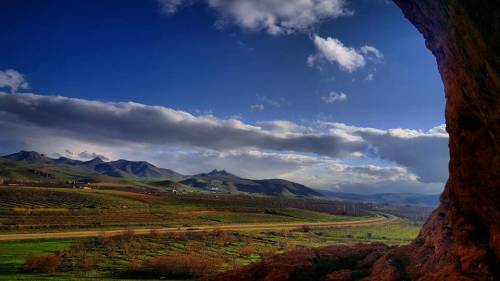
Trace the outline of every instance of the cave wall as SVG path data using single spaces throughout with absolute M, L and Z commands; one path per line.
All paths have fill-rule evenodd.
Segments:
M 372 280 L 390 280 L 391 258 L 396 256 L 405 257 L 408 265 L 406 269 L 415 280 L 500 280 L 500 141 L 499 136 L 500 116 L 500 1 L 492 0 L 394 0 L 404 14 L 423 35 L 428 49 L 434 54 L 445 87 L 446 103 L 446 125 L 450 137 L 449 144 L 450 153 L 449 178 L 441 198 L 441 203 L 424 226 L 417 240 L 410 246 L 401 248 L 392 252 L 375 266 L 372 276 Z

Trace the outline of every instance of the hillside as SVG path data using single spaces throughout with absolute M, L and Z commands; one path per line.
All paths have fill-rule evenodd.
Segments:
M 34 151 L 20 151 L 20 152 L 4 156 L 1 158 L 13 161 L 35 165 L 39 165 L 39 168 L 46 169 L 51 167 L 53 168 L 70 170 L 78 174 L 85 174 L 100 175 L 117 178 L 159 178 L 178 179 L 184 176 L 175 171 L 159 168 L 147 162 L 141 161 L 136 161 L 120 160 L 109 162 L 104 162 L 101 158 L 97 157 L 89 161 L 83 161 L 62 157 L 56 159 L 50 158 L 44 155 Z
M 198 188 L 206 191 L 230 193 L 239 193 L 262 194 L 276 196 L 321 196 L 323 195 L 310 188 L 300 184 L 280 179 L 274 179 L 254 180 L 241 178 L 222 170 L 214 170 L 209 173 L 204 173 L 191 176 L 183 179 L 180 183 Z
M 120 183 L 136 186 L 147 186 L 171 191 L 175 189 L 178 192 L 191 192 L 237 194 L 250 194 L 274 196 L 287 196 L 322 197 L 322 194 L 310 188 L 300 184 L 280 179 L 252 180 L 238 177 L 223 170 L 214 170 L 208 173 L 203 173 L 190 176 L 185 176 L 172 170 L 157 167 L 150 163 L 143 161 L 136 161 L 120 160 L 107 162 L 98 157 L 88 161 L 83 161 L 62 157 L 54 159 L 34 151 L 21 151 L 0 158 L 0 178 L 18 181 L 57 182 L 80 181 L 98 183 Z

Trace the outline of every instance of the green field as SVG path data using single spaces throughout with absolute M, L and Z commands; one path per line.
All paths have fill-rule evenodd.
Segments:
M 157 256 L 171 256 L 198 255 L 206 259 L 214 258 L 223 262 L 213 270 L 217 272 L 258 261 L 270 255 L 285 252 L 300 247 L 316 247 L 362 243 L 381 242 L 391 245 L 407 244 L 417 236 L 420 226 L 399 221 L 382 226 L 350 228 L 344 229 L 306 229 L 300 228 L 290 231 L 228 232 L 221 232 L 168 234 L 162 235 L 153 233 L 149 235 L 135 236 L 130 233 L 115 237 L 103 237 L 68 240 L 35 240 L 7 242 L 0 243 L 0 280 L 104 280 L 116 278 L 121 278 L 129 272 L 132 263 L 142 264 Z M 28 256 L 54 254 L 55 252 L 64 256 L 64 261 L 57 272 L 50 274 L 30 274 L 22 271 L 23 264 Z M 90 268 L 82 268 L 81 264 L 85 262 L 83 257 L 95 257 Z

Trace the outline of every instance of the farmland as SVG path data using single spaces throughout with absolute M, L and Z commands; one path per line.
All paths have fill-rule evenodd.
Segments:
M 321 247 L 329 245 L 348 245 L 358 243 L 380 242 L 389 245 L 405 244 L 414 239 L 419 230 L 419 226 L 393 216 L 375 215 L 366 210 L 367 206 L 362 204 L 298 198 L 293 199 L 266 197 L 147 194 L 116 190 L 108 190 L 10 186 L 0 188 L 0 235 L 12 239 L 20 235 L 31 234 L 30 240 L 0 241 L 0 280 L 108 280 L 130 278 L 137 280 L 158 280 L 161 276 L 170 279 L 190 279 L 213 274 L 259 261 L 273 255 L 305 247 Z M 64 236 L 73 232 L 84 234 L 79 236 Z
M 52 231 L 83 229 L 108 229 L 130 227 L 172 227 L 198 225 L 212 225 L 232 223 L 277 222 L 325 222 L 363 219 L 363 216 L 349 216 L 291 207 L 284 203 L 278 204 L 261 199 L 239 199 L 235 197 L 234 201 L 219 198 L 188 196 L 157 196 L 120 191 L 98 190 L 87 190 L 60 188 L 0 187 L 0 232 L 19 232 Z

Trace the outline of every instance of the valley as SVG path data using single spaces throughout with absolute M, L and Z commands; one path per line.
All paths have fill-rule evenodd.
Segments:
M 335 245 L 354 245 L 360 243 L 381 243 L 387 247 L 409 243 L 418 233 L 421 224 L 430 210 L 417 199 L 416 204 L 388 204 L 405 197 L 414 200 L 412 195 L 392 195 L 388 194 L 366 197 L 349 194 L 325 194 L 297 183 L 279 179 L 258 180 L 244 179 L 223 170 L 219 170 L 187 176 L 168 169 L 159 168 L 149 163 L 123 160 L 106 162 L 98 158 L 88 161 L 82 161 L 65 158 L 52 159 L 36 152 L 21 152 L 0 158 L 0 280 L 159 280 L 189 280 L 206 277 L 261 261 L 278 254 Z

